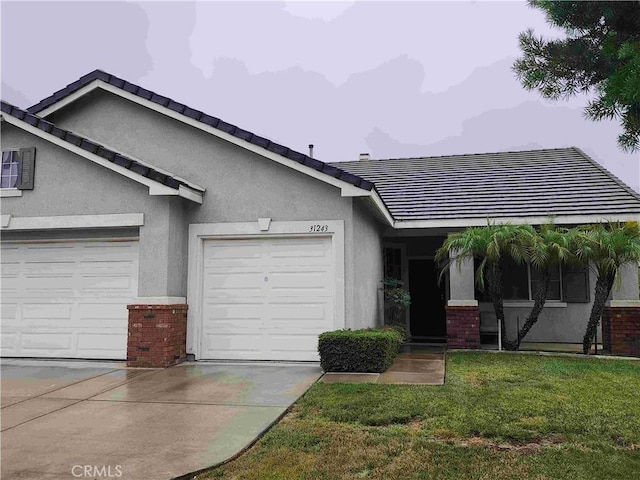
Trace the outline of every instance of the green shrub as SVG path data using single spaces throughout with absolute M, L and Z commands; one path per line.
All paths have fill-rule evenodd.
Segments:
M 320 335 L 318 348 L 320 356 L 322 369 L 326 372 L 383 372 L 392 364 L 398 352 L 401 341 L 400 333 L 389 329 L 381 330 L 367 329 L 365 330 L 342 330 L 326 332 Z
M 399 334 L 401 341 L 402 342 L 406 341 L 409 335 L 406 327 L 407 326 L 398 324 L 396 325 L 386 325 L 380 328 L 383 330 L 392 331 L 393 331 Z

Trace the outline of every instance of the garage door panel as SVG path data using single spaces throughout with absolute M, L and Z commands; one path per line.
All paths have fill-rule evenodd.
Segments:
M 97 241 L 92 241 L 2 244 L 2 266 L 8 265 L 12 276 L 2 286 L 2 323 L 3 331 L 2 356 L 16 356 L 119 359 L 126 359 L 126 344 L 128 321 L 127 307 L 137 295 L 138 245 L 137 241 Z
M 77 335 L 77 349 L 79 356 L 91 356 L 91 358 L 112 358 L 127 347 L 127 335 L 120 333 L 114 333 L 106 331 L 95 331 L 88 333 L 79 332 Z
M 27 356 L 48 356 L 46 351 L 55 350 L 55 353 L 71 351 L 72 339 L 73 335 L 71 331 L 60 331 L 59 329 L 53 330 L 44 330 L 38 333 L 33 333 L 25 332 L 21 333 L 21 352 Z M 37 354 L 35 352 L 42 352 Z
M 260 334 L 251 334 L 243 333 L 233 334 L 216 332 L 215 334 L 211 333 L 204 335 L 205 345 L 210 352 L 228 352 L 229 358 L 242 358 L 242 354 L 253 353 L 259 353 L 263 347 L 263 336 Z
M 248 259 L 260 259 L 262 256 L 262 244 L 258 241 L 243 241 L 241 244 L 234 240 L 221 240 L 214 243 L 208 242 L 205 247 L 205 266 L 216 265 L 222 265 L 240 263 L 245 263 L 244 261 Z
M 82 296 L 89 295 L 96 293 L 112 295 L 127 295 L 134 287 L 132 277 L 120 274 L 108 275 L 92 275 L 86 274 L 79 276 L 80 280 L 79 291 Z
M 220 272 L 218 273 L 205 271 L 205 281 L 206 289 L 205 294 L 210 293 L 220 293 L 230 292 L 242 293 L 259 292 L 263 289 L 264 278 L 263 271 L 254 271 L 247 272 L 234 272 L 227 274 Z
M 332 310 L 332 305 L 328 303 L 294 302 L 292 298 L 292 302 L 280 302 L 272 301 L 267 304 L 267 311 L 268 315 L 273 321 L 280 320 L 305 320 L 305 325 L 307 320 L 317 320 L 326 324 L 326 319 Z
M 204 245 L 202 319 L 202 358 L 219 359 L 274 360 L 318 360 L 317 341 L 319 334 L 333 328 L 335 277 L 331 236 L 319 237 L 269 237 L 247 240 L 207 240 Z
M 0 316 L 2 319 L 9 318 L 15 318 L 17 313 L 18 303 L 7 303 L 3 297 L 3 302 L 0 306 Z M 3 329 L 2 333 L 4 334 L 4 321 L 3 324 Z
M 47 320 L 53 323 L 57 323 L 58 320 L 70 320 L 74 304 L 60 300 L 55 301 L 38 303 L 22 304 L 22 319 L 24 323 L 32 325 L 39 324 L 46 324 Z
M 123 318 L 122 311 L 123 302 L 126 302 L 126 299 L 114 299 L 115 301 L 111 303 L 105 302 L 103 298 L 94 300 L 86 299 L 76 305 L 76 315 L 80 320 L 80 325 L 89 320 L 99 320 L 102 322 L 113 322 L 120 327 L 124 328 L 128 328 L 128 318 Z
M 8 330 L 4 328 L 2 330 L 2 334 L 0 337 L 0 345 L 3 351 L 14 351 L 17 343 L 17 339 L 18 335 L 17 332 L 6 331 Z
M 287 294 L 289 292 L 294 295 L 301 294 L 305 294 L 310 295 L 314 294 L 325 295 L 332 295 L 331 273 L 327 271 L 316 271 L 301 269 L 301 271 L 287 271 L 271 272 L 268 276 L 269 288 L 272 289 L 274 294 L 279 295 Z
M 220 305 L 212 304 L 207 310 L 208 314 L 206 320 L 207 325 L 211 325 L 211 328 L 217 327 L 222 324 L 229 324 L 233 325 L 233 322 L 241 320 L 252 320 L 261 321 L 264 311 L 262 303 L 255 305 L 248 305 L 244 304 L 233 305 L 229 304 L 225 305 Z
M 307 259 L 313 259 L 322 258 L 328 260 L 331 258 L 331 254 L 330 243 L 326 242 L 326 237 L 316 238 L 295 238 L 288 240 L 283 240 L 268 247 L 268 258 L 278 259 L 278 262 L 287 258 L 292 258 L 299 262 L 313 261 Z

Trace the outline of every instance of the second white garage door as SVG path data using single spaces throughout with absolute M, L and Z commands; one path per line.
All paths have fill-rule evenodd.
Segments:
M 121 240 L 107 241 L 62 241 L 22 243 L 8 243 L 2 245 L 2 283 L 1 288 L 2 356 L 97 359 L 126 359 L 128 317 L 127 307 L 137 295 L 138 257 L 138 242 Z
M 207 359 L 277 360 L 318 361 L 317 347 L 318 335 L 334 328 L 335 280 L 331 236 L 319 237 L 267 238 L 223 240 L 208 240 L 204 242 L 202 351 L 200 358 Z

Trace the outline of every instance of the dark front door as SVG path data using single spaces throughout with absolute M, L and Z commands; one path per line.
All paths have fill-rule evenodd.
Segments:
M 411 297 L 410 314 L 410 333 L 413 338 L 434 339 L 438 337 L 442 338 L 446 337 L 445 287 L 443 279 L 442 285 L 438 284 L 438 272 L 434 260 L 422 259 L 409 260 L 409 288 Z

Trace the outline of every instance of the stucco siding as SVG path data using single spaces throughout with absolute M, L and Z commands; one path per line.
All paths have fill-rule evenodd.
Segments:
M 354 246 L 352 259 L 354 274 L 354 309 L 352 315 L 352 328 L 364 328 L 377 326 L 382 324 L 381 308 L 382 299 L 381 292 L 383 272 L 383 260 L 381 226 L 372 216 L 360 200 L 354 200 L 353 227 Z
M 22 197 L 2 198 L 1 212 L 16 217 L 27 217 L 143 213 L 144 225 L 139 228 L 140 252 L 139 296 L 182 296 L 186 294 L 185 281 L 181 272 L 177 276 L 167 268 L 167 264 L 175 266 L 183 263 L 186 250 L 182 247 L 176 248 L 185 241 L 178 238 L 179 234 L 168 234 L 172 230 L 171 215 L 172 206 L 182 201 L 176 197 L 150 197 L 147 187 L 93 163 L 84 158 L 7 124 L 2 123 L 2 149 L 26 147 L 36 147 L 35 189 L 23 191 Z M 89 230 L 60 231 L 52 230 L 48 232 L 29 233 L 25 232 L 4 232 L 4 238 L 94 238 L 97 233 Z M 101 230 L 100 235 L 111 236 L 110 230 Z M 113 236 L 121 235 L 120 230 L 114 228 Z

